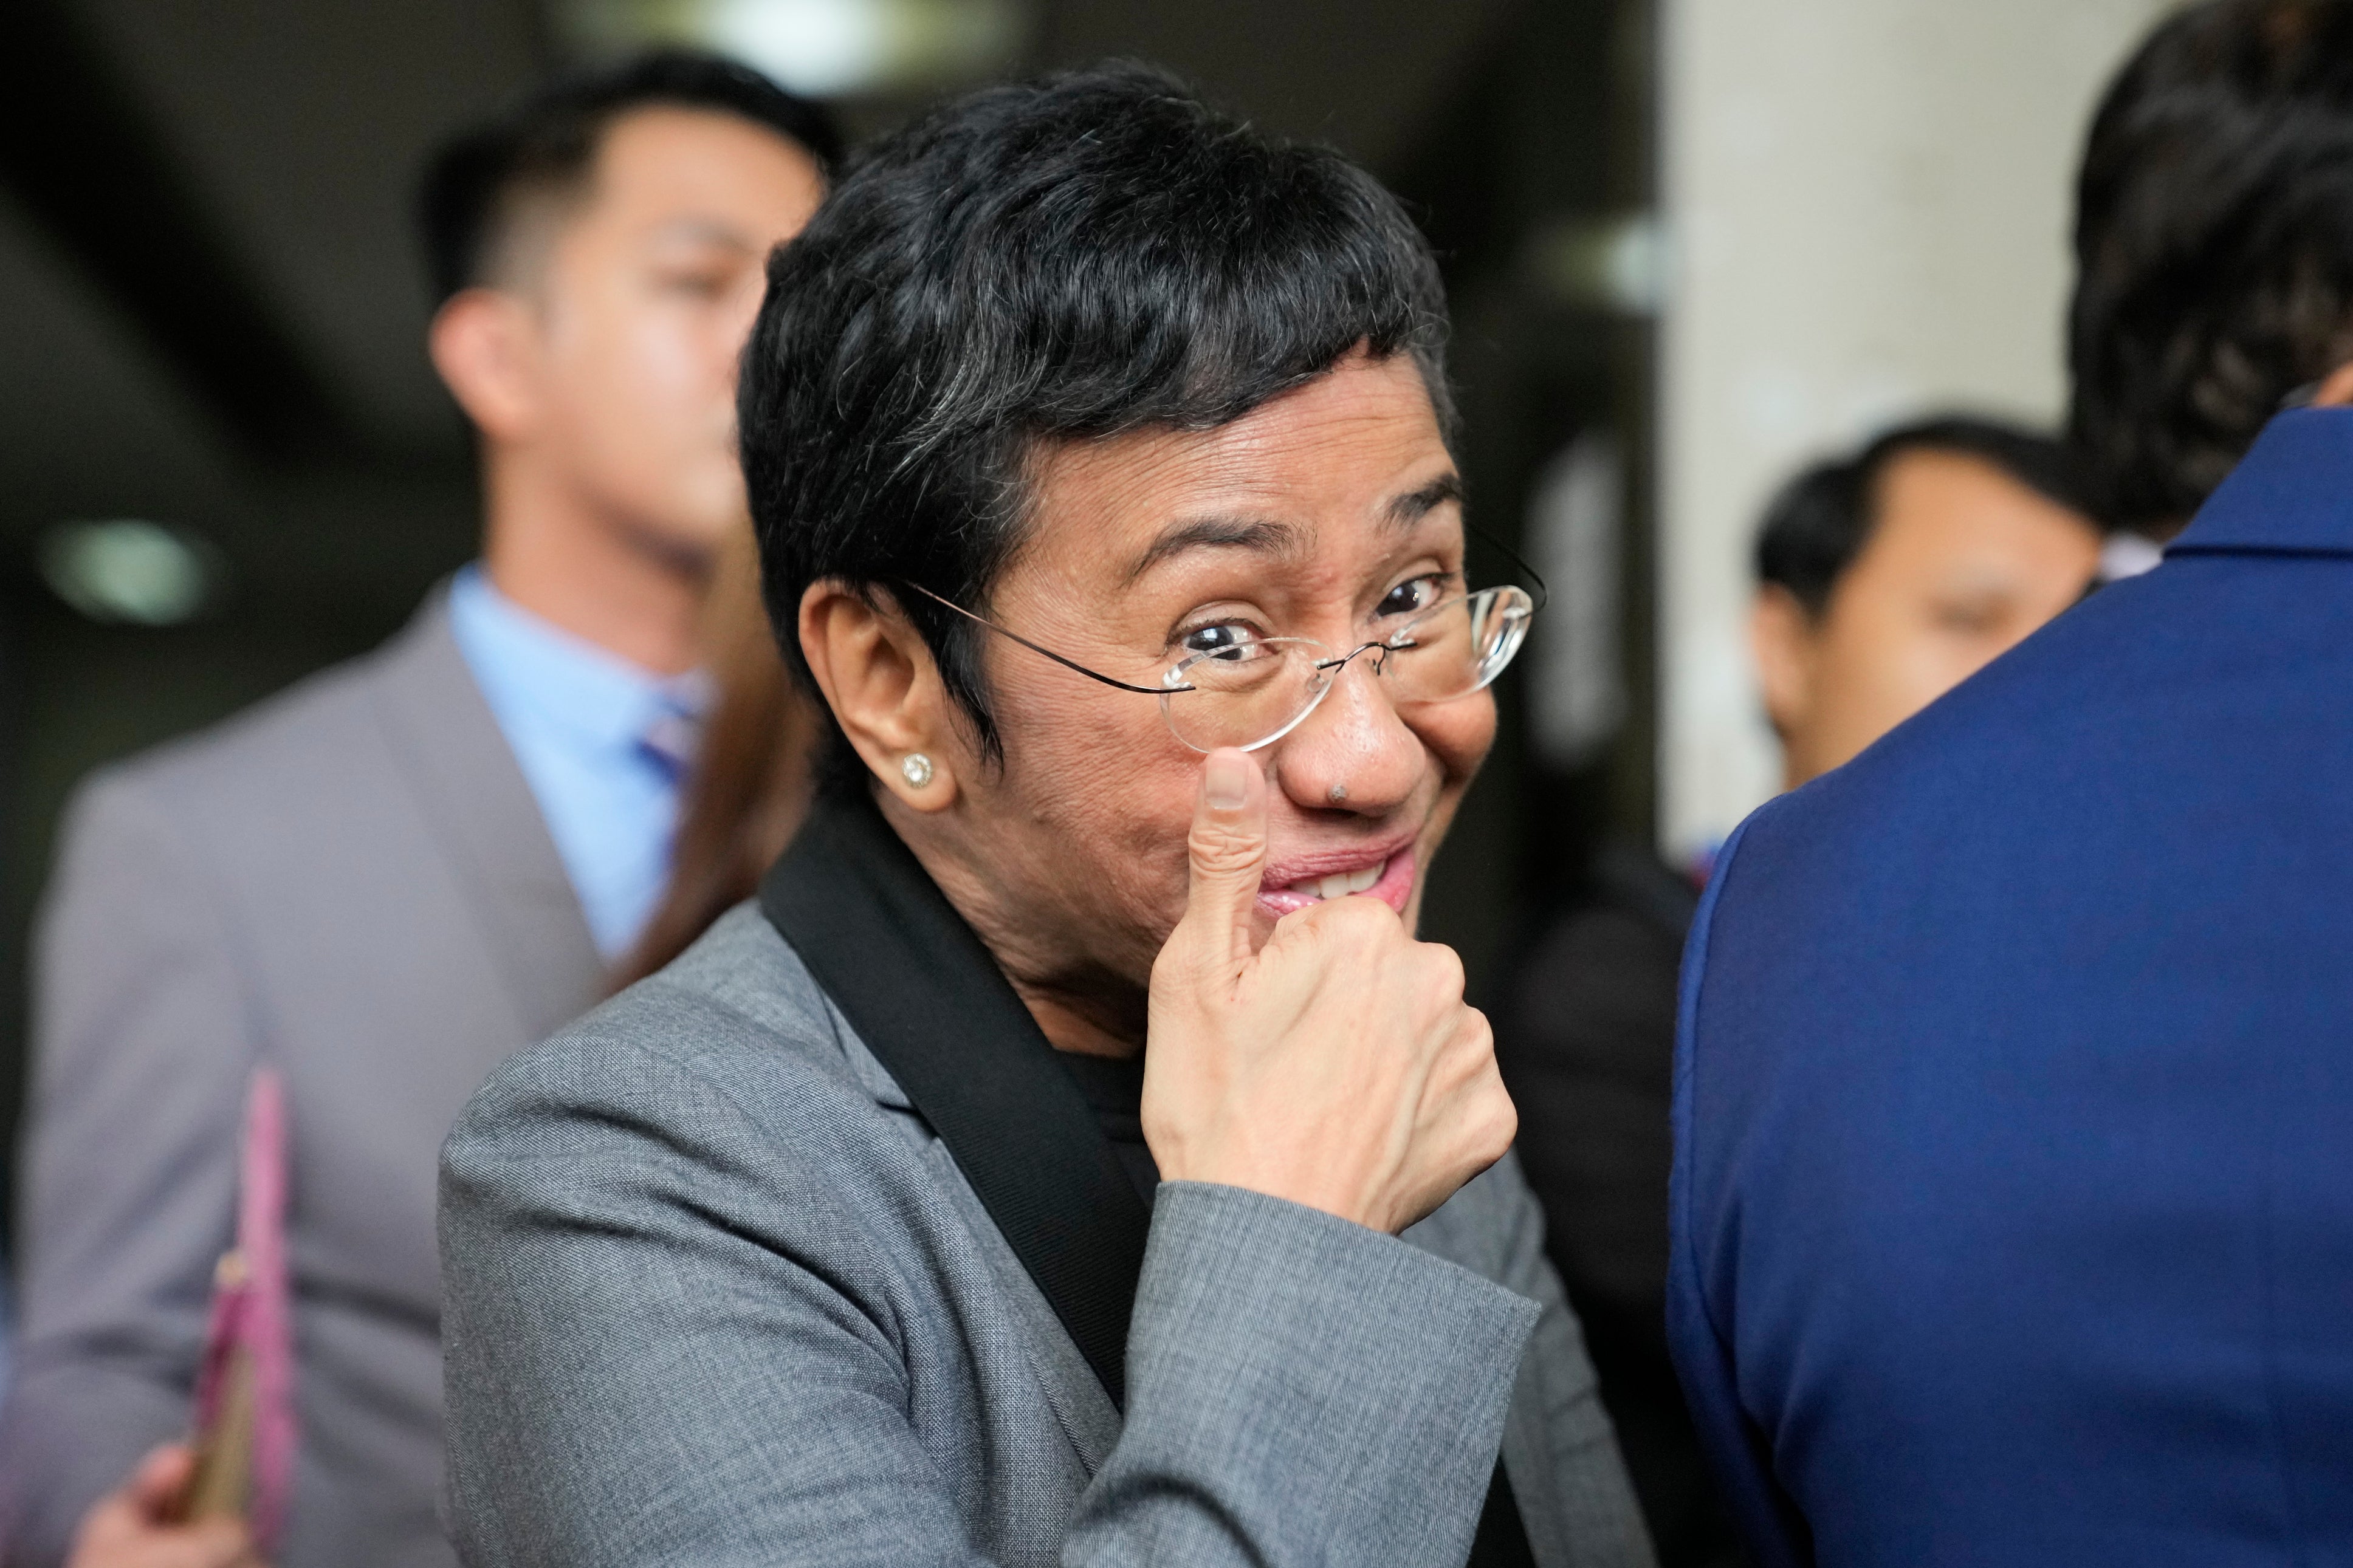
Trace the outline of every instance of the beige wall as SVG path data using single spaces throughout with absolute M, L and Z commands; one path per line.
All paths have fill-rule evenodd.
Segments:
M 1752 530 L 1770 490 L 1802 461 L 1894 418 L 1950 404 L 2050 421 L 2061 411 L 2071 185 L 2083 132 L 2100 88 L 2166 0 L 1664 0 L 1663 200 L 1675 267 L 1662 350 L 1662 843 L 1677 858 L 1718 840 L 1778 784 L 1778 752 L 1759 715 L 1745 636 Z

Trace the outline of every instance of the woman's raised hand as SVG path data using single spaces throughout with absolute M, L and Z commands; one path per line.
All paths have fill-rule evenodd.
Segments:
M 1508 1150 L 1517 1116 L 1501 1081 L 1486 1018 L 1463 1002 L 1461 963 L 1451 948 L 1415 941 L 1388 905 L 1361 895 L 1324 901 L 1282 917 L 1263 949 L 1253 950 L 1252 926 L 1266 855 L 1267 781 L 1247 753 L 1223 749 L 1205 760 L 1189 841 L 1191 878 L 1187 910 L 1155 960 L 1152 979 L 1142 1127 L 1163 1179 L 1227 1184 L 1300 1203 L 1393 1234 L 1430 1213 Z

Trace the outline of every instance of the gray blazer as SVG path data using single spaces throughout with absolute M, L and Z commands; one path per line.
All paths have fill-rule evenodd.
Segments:
M 1541 1254 L 1542 1219 L 1509 1159 L 1399 1240 L 1242 1189 L 1179 1183 L 1159 1188 L 1128 1340 L 1125 1420 L 945 1152 L 756 906 L 744 906 L 670 968 L 504 1066 L 469 1103 L 443 1154 L 441 1221 L 452 1522 L 462 1557 L 475 1566 L 1074 1563 L 1459 1565 L 1469 1548 L 1500 1445 L 1534 1552 L 1549 1567 L 1647 1564 L 1651 1557 L 1574 1321 Z
M 40 932 L 36 984 L 36 1060 L 27 1128 L 17 1377 L 0 1423 L 0 1473 L 14 1517 L 7 1562 L 56 1563 L 80 1513 L 153 1443 L 185 1432 L 214 1261 L 230 1239 L 242 1096 L 250 1067 L 267 1059 L 286 1077 L 291 1123 L 290 1249 L 300 1357 L 301 1463 L 280 1568 L 444 1568 L 453 1560 L 437 1521 L 439 1461 L 438 1286 L 431 1219 L 436 1152 L 464 1098 L 507 1053 L 540 1038 L 595 1000 L 601 967 L 568 880 L 524 780 L 451 637 L 438 595 L 405 632 L 375 654 L 307 681 L 216 730 L 100 773 L 72 805 Z

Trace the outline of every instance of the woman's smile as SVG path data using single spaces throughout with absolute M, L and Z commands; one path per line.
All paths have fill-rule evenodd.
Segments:
M 1262 878 L 1258 902 L 1261 910 L 1274 920 L 1317 902 L 1358 894 L 1374 897 L 1402 915 L 1413 891 L 1418 858 L 1410 838 L 1391 847 L 1374 846 L 1288 857 L 1270 864 Z

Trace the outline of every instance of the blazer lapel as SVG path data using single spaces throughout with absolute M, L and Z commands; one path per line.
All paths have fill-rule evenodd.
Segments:
M 605 972 L 571 883 L 527 783 L 449 630 L 446 587 L 435 591 L 410 625 L 383 653 L 375 693 L 393 751 L 468 896 L 528 1042 L 551 1033 L 595 1001 Z
M 761 909 L 944 1144 L 1115 1405 L 1123 1404 L 1125 1342 L 1150 1217 L 1074 1081 L 987 950 L 869 802 L 822 803 L 761 888 Z

